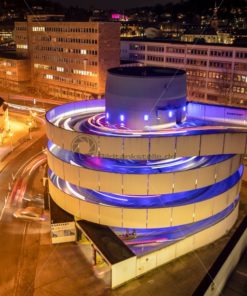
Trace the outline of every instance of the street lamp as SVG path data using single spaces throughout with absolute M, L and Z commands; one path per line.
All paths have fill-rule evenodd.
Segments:
M 31 134 L 31 132 L 32 122 L 28 122 L 28 128 L 29 136 L 29 140 L 31 140 L 32 139 Z
M 32 112 L 32 121 L 34 125 L 35 129 L 37 127 L 36 124 L 36 120 L 37 112 L 33 111 L 35 112 Z
M 0 132 L 0 145 L 4 144 L 3 143 L 3 134 L 4 130 L 2 129 Z
M 11 151 L 13 151 L 13 134 L 14 136 L 13 132 L 10 132 L 9 134 L 11 142 Z

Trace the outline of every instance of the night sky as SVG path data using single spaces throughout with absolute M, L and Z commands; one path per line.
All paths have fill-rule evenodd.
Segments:
M 61 5 L 67 6 L 76 5 L 83 8 L 91 8 L 89 7 L 108 9 L 124 9 L 141 6 L 152 6 L 156 4 L 157 3 L 162 4 L 166 4 L 170 2 L 175 3 L 179 1 L 180 0 L 56 0 L 54 1 L 63 4 Z

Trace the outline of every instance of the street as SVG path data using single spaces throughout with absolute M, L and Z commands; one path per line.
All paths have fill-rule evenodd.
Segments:
M 40 223 L 29 222 L 18 220 L 13 217 L 13 212 L 18 208 L 22 206 L 22 196 L 26 190 L 33 186 L 27 179 L 33 164 L 32 161 L 30 166 L 25 167 L 21 166 L 30 159 L 44 147 L 46 140 L 44 136 L 42 138 L 32 145 L 28 151 L 24 151 L 16 158 L 10 161 L 10 162 L 4 169 L 0 175 L 0 185 L 1 199 L 3 199 L 7 196 L 9 183 L 13 176 L 17 174 L 15 182 L 11 192 L 8 197 L 7 203 L 0 222 L 0 231 L 1 235 L 0 240 L 0 254 L 2 267 L 4 272 L 1 272 L 0 281 L 0 295 L 25 295 L 22 293 L 18 293 L 24 283 L 22 279 L 26 271 L 29 275 L 33 277 L 35 276 L 35 259 L 37 262 L 37 251 L 39 247 L 39 239 Z M 40 171 L 37 169 L 38 176 L 33 176 L 34 179 L 32 183 L 35 181 L 35 177 L 40 179 Z M 26 237 L 27 233 L 32 233 L 27 242 Z

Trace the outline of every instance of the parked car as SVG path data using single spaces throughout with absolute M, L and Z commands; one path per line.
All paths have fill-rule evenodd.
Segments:
M 23 208 L 16 210 L 13 215 L 16 218 L 31 220 L 36 221 L 44 221 L 45 219 L 45 217 L 43 213 L 43 209 L 35 207 L 28 207 L 24 208 L 23 210 Z

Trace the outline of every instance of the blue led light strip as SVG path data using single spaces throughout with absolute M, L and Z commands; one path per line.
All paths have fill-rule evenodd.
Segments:
M 236 207 L 239 201 L 239 196 L 234 200 L 235 201 L 222 211 L 210 217 L 200 221 L 189 224 L 183 225 L 164 228 L 144 229 L 136 229 L 116 228 L 111 228 L 131 249 L 133 251 L 137 254 L 149 251 L 154 251 L 155 249 L 167 246 L 201 231 L 214 225 L 218 223 L 227 217 Z
M 65 162 L 69 163 L 73 165 L 79 166 L 93 170 L 97 170 L 107 172 L 127 174 L 154 174 L 176 172 L 183 171 L 191 169 L 213 165 L 226 160 L 234 156 L 233 154 L 220 155 L 206 156 L 188 157 L 184 157 L 172 159 L 149 161 L 131 160 L 117 159 L 103 158 L 86 155 L 81 154 L 62 149 L 49 141 L 48 146 L 49 151 L 56 157 Z
M 50 169 L 48 173 L 50 179 L 57 188 L 70 195 L 86 201 L 90 203 L 93 203 L 111 206 L 130 208 L 157 208 L 179 206 L 193 203 L 209 199 L 221 194 L 227 191 L 231 188 L 238 183 L 241 178 L 243 171 L 243 166 L 241 166 L 234 174 L 224 180 L 209 186 L 198 189 L 182 192 L 169 194 L 157 195 L 145 195 L 141 196 L 129 195 L 120 195 L 109 193 L 95 191 L 88 189 L 82 188 L 69 183 L 56 176 Z

